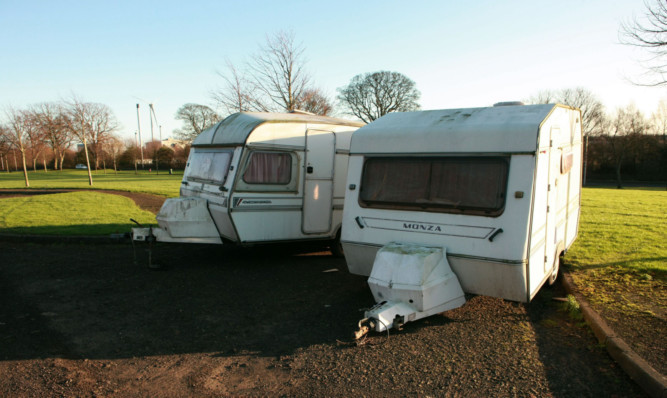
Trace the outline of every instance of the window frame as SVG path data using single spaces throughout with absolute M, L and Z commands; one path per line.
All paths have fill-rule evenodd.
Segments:
M 463 155 L 459 156 L 451 155 L 444 156 L 380 156 L 366 157 L 363 164 L 358 197 L 358 203 L 362 208 L 375 209 L 398 210 L 454 214 L 475 215 L 491 217 L 497 217 L 503 214 L 507 203 L 507 197 L 510 169 L 510 156 L 494 155 Z M 432 180 L 433 174 L 433 164 L 439 161 L 448 161 L 454 159 L 472 163 L 476 160 L 491 161 L 497 161 L 506 168 L 503 177 L 504 181 L 500 181 L 498 187 L 500 191 L 500 205 L 494 208 L 486 208 L 464 205 L 449 205 L 433 203 L 416 203 L 377 201 L 369 201 L 363 197 L 366 174 L 370 163 L 382 160 L 395 163 L 402 160 L 420 160 L 429 163 L 429 174 L 427 182 L 427 192 L 434 188 Z
M 280 150 L 256 149 L 250 149 L 243 157 L 242 165 L 237 174 L 235 190 L 241 192 L 297 192 L 298 188 L 298 169 L 299 157 L 294 151 Z M 262 183 L 248 182 L 244 179 L 254 153 L 268 153 L 283 154 L 290 157 L 290 180 L 286 183 Z
M 188 181 L 217 185 L 224 185 L 228 178 L 234 156 L 234 148 L 192 148 L 191 152 L 189 155 L 186 165 L 185 176 L 185 180 Z M 230 154 L 226 169 L 223 174 L 222 179 L 218 180 L 210 178 L 203 178 L 200 176 L 191 176 L 192 172 L 190 168 L 193 161 L 193 157 L 208 153 L 218 154 L 225 153 Z

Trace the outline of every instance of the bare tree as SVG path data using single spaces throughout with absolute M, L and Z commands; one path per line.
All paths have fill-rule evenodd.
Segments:
M 221 89 L 213 93 L 213 98 L 229 112 L 256 111 L 266 112 L 271 111 L 293 111 L 308 103 L 315 93 L 323 97 L 322 93 L 311 85 L 311 78 L 305 67 L 304 47 L 296 42 L 293 32 L 280 31 L 272 36 L 267 35 L 265 43 L 261 46 L 259 51 L 245 65 L 245 70 L 239 71 L 231 62 L 227 61 L 227 73 L 219 73 L 225 83 Z
M 365 122 L 369 123 L 386 114 L 393 112 L 411 111 L 421 109 L 418 101 L 421 95 L 417 89 L 414 81 L 399 72 L 380 71 L 376 72 L 361 74 L 354 76 L 348 85 L 338 89 L 339 93 L 337 97 L 341 104 L 346 108 L 346 112 L 359 118 Z
M 84 102 L 74 97 L 68 102 L 68 129 L 83 143 L 88 173 L 89 185 L 93 185 L 90 162 L 88 143 L 90 143 L 94 154 L 99 154 L 101 147 L 110 134 L 116 130 L 118 125 L 112 111 L 105 105 L 97 103 L 90 103 Z M 96 168 L 97 170 L 99 160 L 96 155 Z
M 205 105 L 191 103 L 187 103 L 180 107 L 177 111 L 175 118 L 182 121 L 183 125 L 181 129 L 175 131 L 175 135 L 180 139 L 191 141 L 195 139 L 202 131 L 218 122 L 220 120 L 220 116 L 212 109 Z
M 74 138 L 68 126 L 67 113 L 65 107 L 60 103 L 40 103 L 31 108 L 32 119 L 36 123 L 37 127 L 41 130 L 45 140 L 54 152 L 54 169 L 58 169 L 62 170 L 62 163 L 64 159 L 66 151 L 72 144 Z
M 635 105 L 631 105 L 617 110 L 605 132 L 604 137 L 610 149 L 610 154 L 614 164 L 617 183 L 617 188 L 622 188 L 621 167 L 627 157 L 633 155 L 633 146 L 637 142 L 639 137 L 647 132 L 649 127 L 642 113 L 633 106 Z
M 107 105 L 96 103 L 88 103 L 87 106 L 89 110 L 89 125 L 88 138 L 95 157 L 95 169 L 99 169 L 99 161 L 103 159 L 106 146 L 111 136 L 118 128 L 118 123 L 112 111 Z
M 33 113 L 27 110 L 24 114 L 24 120 L 26 131 L 28 146 L 30 154 L 30 159 L 33 165 L 33 171 L 36 171 L 36 168 L 39 156 L 44 154 L 47 148 L 45 135 L 37 123 Z M 46 164 L 45 159 L 43 156 L 44 168 L 46 172 Z
M 23 172 L 24 174 L 25 186 L 30 187 L 29 182 L 26 164 L 26 155 L 29 125 L 28 119 L 25 111 L 20 111 L 13 108 L 8 108 L 5 112 L 6 119 L 8 124 L 5 130 L 5 137 L 12 147 L 19 150 L 21 154 Z
M 634 84 L 645 86 L 662 86 L 667 84 L 667 61 L 664 59 L 667 54 L 667 3 L 663 0 L 658 0 L 652 5 L 645 3 L 646 10 L 644 22 L 635 19 L 630 23 L 622 24 L 620 31 L 621 43 L 647 49 L 650 55 L 650 57 L 642 62 L 644 67 L 653 78 L 647 82 Z
M 653 129 L 654 134 L 661 135 L 664 137 L 667 135 L 667 101 L 664 99 L 660 100 L 657 108 L 655 112 L 651 116 L 651 126 Z
M 9 140 L 9 129 L 1 124 L 0 126 L 0 171 L 3 170 L 10 172 L 8 155 L 11 149 L 11 144 Z
M 299 44 L 295 44 L 293 32 L 278 31 L 273 37 L 267 35 L 265 45 L 261 48 L 259 53 L 254 56 L 252 61 L 249 65 L 255 85 L 259 91 L 265 95 L 269 103 L 266 108 L 291 111 L 296 109 L 298 100 L 309 87 L 310 81 L 310 76 L 304 69 L 305 61 L 303 56 L 304 48 Z
M 228 60 L 226 61 L 227 71 L 227 75 L 218 71 L 218 75 L 222 77 L 225 83 L 223 87 L 212 93 L 213 99 L 223 107 L 229 114 L 238 112 L 259 111 L 266 111 L 268 110 L 261 100 L 255 84 L 247 77 L 245 73 L 241 72 Z
M 319 89 L 308 89 L 303 92 L 301 96 L 297 101 L 297 107 L 298 109 L 318 115 L 327 116 L 332 112 L 333 106 L 329 98 Z
M 125 143 L 118 136 L 114 135 L 110 135 L 106 145 L 108 151 L 113 163 L 114 173 L 117 174 L 117 169 L 118 159 L 125 149 Z

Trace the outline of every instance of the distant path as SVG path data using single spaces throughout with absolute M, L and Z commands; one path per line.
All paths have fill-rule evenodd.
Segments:
M 157 214 L 166 199 L 165 197 L 144 193 L 110 190 L 86 189 L 0 189 L 0 198 L 17 197 L 22 197 L 34 195 L 40 195 L 62 193 L 81 191 L 91 191 L 118 195 L 127 197 L 131 199 L 142 209 Z

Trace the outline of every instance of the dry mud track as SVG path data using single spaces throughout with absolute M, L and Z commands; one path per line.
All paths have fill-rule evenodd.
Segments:
M 559 310 L 552 297 L 565 295 L 561 290 L 544 289 L 530 305 L 472 295 L 464 307 L 410 324 L 389 336 L 376 334 L 363 347 L 347 344 L 364 308 L 374 304 L 365 278 L 348 274 L 343 259 L 330 257 L 328 252 L 307 252 L 274 248 L 228 249 L 217 246 L 183 245 L 158 245 L 154 257 L 164 268 L 159 271 L 148 270 L 145 250 L 138 250 L 139 264 L 134 265 L 131 245 L 30 244 L 0 241 L 0 396 L 112 396 L 426 396 L 623 397 L 644 396 L 640 389 L 618 368 L 588 330 Z

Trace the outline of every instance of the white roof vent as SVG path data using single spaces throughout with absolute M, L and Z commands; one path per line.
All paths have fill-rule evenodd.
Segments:
M 494 107 L 505 106 L 515 106 L 526 105 L 521 101 L 503 101 L 505 102 L 500 102 L 496 103 L 493 105 Z

